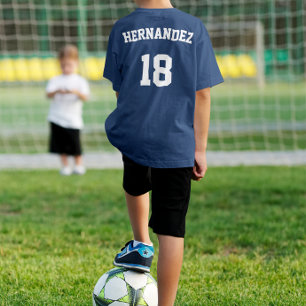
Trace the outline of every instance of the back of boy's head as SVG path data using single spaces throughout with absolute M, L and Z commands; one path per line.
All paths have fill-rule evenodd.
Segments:
M 60 60 L 65 59 L 71 59 L 78 60 L 78 51 L 77 47 L 71 44 L 66 44 L 68 45 L 63 46 L 60 50 L 58 54 L 58 57 Z

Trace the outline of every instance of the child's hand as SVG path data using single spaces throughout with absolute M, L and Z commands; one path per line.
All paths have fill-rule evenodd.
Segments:
M 62 89 L 58 90 L 57 89 L 57 93 L 63 94 L 67 94 L 71 92 L 70 91 L 65 89 L 64 90 Z
M 195 164 L 193 168 L 192 179 L 196 181 L 200 181 L 204 176 L 206 172 L 207 168 L 206 151 L 202 152 L 196 151 L 195 154 Z
M 80 95 L 80 92 L 77 90 L 67 90 L 67 93 L 74 94 L 78 96 Z
M 67 90 L 67 93 L 74 94 L 78 96 L 80 100 L 81 99 L 82 101 L 86 101 L 87 100 L 87 96 L 86 96 L 79 91 L 77 90 Z
M 57 94 L 66 94 L 70 92 L 65 89 L 59 89 L 57 90 L 56 90 L 52 92 L 48 92 L 46 93 L 48 98 L 55 98 L 53 97 Z

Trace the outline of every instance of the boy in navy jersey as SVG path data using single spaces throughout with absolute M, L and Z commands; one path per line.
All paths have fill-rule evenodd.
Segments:
M 117 107 L 106 119 L 105 128 L 109 141 L 121 152 L 124 166 L 123 184 L 134 240 L 129 241 L 115 257 L 114 265 L 142 271 L 149 271 L 154 253 L 154 249 L 149 236 L 148 224 L 150 200 L 148 191 L 152 190 L 151 199 L 152 210 L 149 225 L 158 236 L 159 244 L 159 254 L 157 268 L 159 306 L 174 305 L 183 257 L 185 226 L 185 220 L 190 197 L 191 179 L 198 181 L 203 178 L 207 168 L 206 159 L 206 151 L 210 112 L 210 87 L 223 82 L 215 57 L 207 30 L 200 19 L 183 12 L 173 7 L 169 0 L 135 0 L 139 7 L 132 13 L 116 22 L 110 34 L 104 72 L 104 77 L 110 80 L 117 97 Z

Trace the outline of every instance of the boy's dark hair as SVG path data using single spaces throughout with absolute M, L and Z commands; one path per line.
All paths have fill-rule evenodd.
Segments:
M 66 44 L 68 45 L 63 46 L 60 50 L 58 54 L 58 57 L 60 60 L 66 58 L 77 60 L 78 60 L 78 50 L 76 46 L 71 44 Z

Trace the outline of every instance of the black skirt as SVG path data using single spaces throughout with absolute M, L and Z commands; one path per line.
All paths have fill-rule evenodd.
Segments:
M 80 137 L 80 129 L 65 128 L 58 125 L 50 121 L 50 130 L 49 151 L 50 153 L 65 154 L 75 156 L 81 155 L 82 151 Z

